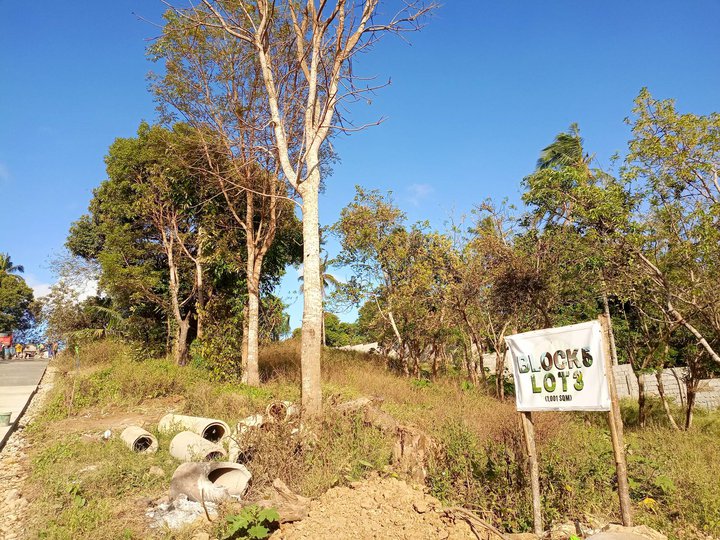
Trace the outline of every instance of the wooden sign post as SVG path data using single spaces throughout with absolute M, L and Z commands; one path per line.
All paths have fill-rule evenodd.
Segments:
M 541 536 L 543 532 L 538 456 L 536 449 L 532 411 L 606 411 L 611 436 L 618 481 L 618 492 L 623 526 L 632 526 L 632 516 L 623 439 L 623 429 L 613 371 L 613 352 L 611 346 L 611 330 L 609 318 L 603 315 L 597 321 L 506 336 L 506 342 L 512 354 L 517 408 L 521 415 L 522 427 L 527 450 L 532 496 L 534 533 Z
M 532 419 L 532 413 L 524 410 L 521 414 L 522 425 L 527 452 L 530 471 L 532 501 L 533 505 L 533 530 L 534 534 L 540 537 L 543 535 L 543 525 L 541 507 L 541 499 L 539 479 L 539 468 L 536 449 L 534 427 Z
M 603 314 L 599 316 L 603 334 L 602 341 L 606 358 L 605 367 L 609 389 L 611 406 L 608 415 L 608 421 L 616 466 L 616 471 L 618 483 L 618 493 L 623 526 L 632 527 L 632 514 L 624 444 L 623 425 L 619 405 L 619 401 L 614 378 L 613 366 L 616 362 L 613 357 L 611 345 L 612 339 L 610 321 L 607 315 Z

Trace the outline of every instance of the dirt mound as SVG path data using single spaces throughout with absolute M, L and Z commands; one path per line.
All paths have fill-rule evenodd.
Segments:
M 456 519 L 443 509 L 439 501 L 402 481 L 392 478 L 372 478 L 361 482 L 357 482 L 348 487 L 333 488 L 312 503 L 308 517 L 300 522 L 285 525 L 270 538 L 274 540 L 302 540 L 383 539 L 434 540 L 438 539 L 473 540 L 477 538 L 468 523 L 462 519 Z

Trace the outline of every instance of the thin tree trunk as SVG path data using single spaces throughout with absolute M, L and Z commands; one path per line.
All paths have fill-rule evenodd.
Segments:
M 320 178 L 317 156 L 307 160 L 310 170 L 308 178 L 300 187 L 302 199 L 303 225 L 303 251 L 304 301 L 301 350 L 301 378 L 302 406 L 305 413 L 311 416 L 320 415 L 322 408 L 321 371 L 322 329 L 322 284 L 320 278 L 320 240 L 318 204 L 318 193 Z
M 668 300 L 667 306 L 670 313 L 675 318 L 677 323 L 681 324 L 695 336 L 713 361 L 720 364 L 720 355 L 718 355 L 700 332 L 683 317 L 681 313 L 677 311 Z
M 504 400 L 505 395 L 504 388 L 504 380 L 505 358 L 505 347 L 502 345 L 496 347 L 496 391 L 497 395 L 500 400 Z
M 175 320 L 176 328 L 175 338 L 173 346 L 173 354 L 174 360 L 177 365 L 184 365 L 185 363 L 188 349 L 187 342 L 189 327 L 189 315 L 183 317 L 181 313 L 179 297 L 179 278 L 176 264 L 174 258 L 173 246 L 171 242 L 166 242 L 166 251 L 168 259 L 169 279 L 172 314 Z
M 204 283 L 203 269 L 200 260 L 200 256 L 198 255 L 195 261 L 196 271 L 196 281 L 197 293 L 196 300 L 197 334 L 197 339 L 202 339 L 204 330 L 205 306 Z
M 477 372 L 474 368 L 474 361 L 472 357 L 472 344 L 469 348 L 465 339 L 462 340 L 463 346 L 465 366 L 471 383 L 475 386 L 478 385 Z
M 402 338 L 398 330 L 393 314 L 392 310 L 388 310 L 388 318 L 391 324 L 391 326 L 398 342 L 398 345 L 400 349 L 404 346 Z
M 687 397 L 685 405 L 685 431 L 689 430 L 692 426 L 694 408 L 700 377 L 698 371 L 698 363 L 702 352 L 688 362 L 688 371 L 686 379 L 686 391 Z
M 658 386 L 658 390 L 663 407 L 670 423 L 674 430 L 680 430 L 676 422 L 671 413 L 670 407 L 665 396 L 664 387 L 662 380 L 662 370 L 658 370 L 655 375 L 657 380 Z
M 692 426 L 693 418 L 694 406 L 696 397 L 696 393 L 697 389 L 696 381 L 692 381 L 692 383 L 688 383 L 687 388 L 686 416 L 685 421 L 685 431 L 689 430 Z
M 326 325 L 324 309 L 323 308 L 322 319 L 322 345 L 325 346 L 327 345 L 326 340 Z
M 646 426 L 646 396 L 645 385 L 642 374 L 637 377 L 638 383 L 638 422 L 640 427 L 643 428 Z

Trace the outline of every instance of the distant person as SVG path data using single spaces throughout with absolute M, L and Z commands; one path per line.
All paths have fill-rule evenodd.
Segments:
M 15 349 L 16 355 L 14 356 L 18 359 L 22 358 L 23 352 L 23 348 L 22 344 L 18 343 L 15 345 Z
M 57 356 L 59 345 L 57 341 L 51 343 L 51 353 L 53 358 L 55 358 Z

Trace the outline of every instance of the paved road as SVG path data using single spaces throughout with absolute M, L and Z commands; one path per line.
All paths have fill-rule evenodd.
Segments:
M 0 449 L 4 446 L 6 439 L 14 428 L 17 421 L 24 411 L 30 399 L 36 390 L 48 363 L 47 359 L 37 360 L 0 360 L 0 413 L 7 412 L 12 413 L 10 426 L 0 427 Z

